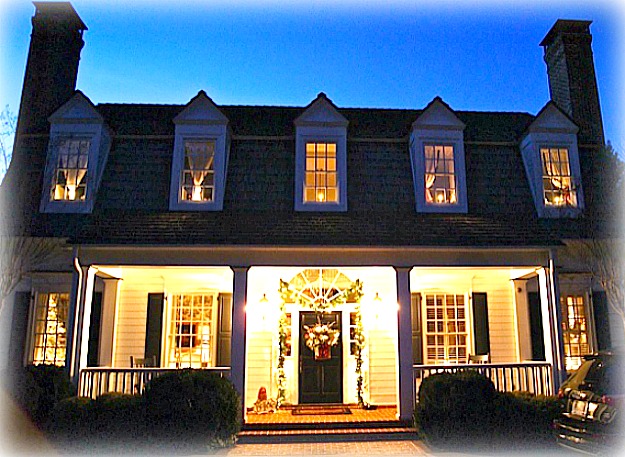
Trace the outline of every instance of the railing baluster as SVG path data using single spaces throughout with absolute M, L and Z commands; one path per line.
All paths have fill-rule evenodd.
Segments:
M 553 395 L 553 387 L 554 383 L 551 365 L 546 362 L 521 362 L 523 363 L 477 364 L 433 365 L 413 365 L 413 382 L 415 398 L 418 402 L 418 391 L 424 379 L 433 374 L 446 372 L 453 373 L 465 370 L 472 370 L 480 373 L 492 381 L 497 391 L 510 392 L 522 391 L 535 395 Z

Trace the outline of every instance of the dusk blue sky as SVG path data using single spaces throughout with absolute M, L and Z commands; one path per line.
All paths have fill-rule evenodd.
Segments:
M 424 108 L 436 95 L 442 97 L 454 110 L 538 112 L 550 98 L 541 40 L 558 18 L 592 20 L 593 47 L 606 135 L 622 155 L 625 150 L 623 59 L 625 48 L 623 41 L 624 8 L 619 1 L 546 2 L 549 6 L 534 1 L 432 2 L 302 1 L 208 2 L 100 1 L 78 0 L 71 2 L 87 26 L 77 85 L 94 103 L 136 103 L 185 104 L 202 89 L 218 104 L 306 106 L 322 90 L 340 107 Z M 8 105 L 17 113 L 29 42 L 34 5 L 26 0 L 4 0 L 0 5 L 0 31 L 1 53 L 0 106 Z

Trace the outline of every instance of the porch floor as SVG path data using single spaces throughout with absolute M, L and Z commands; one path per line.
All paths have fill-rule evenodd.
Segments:
M 361 409 L 356 405 L 347 405 L 351 411 L 351 414 L 300 415 L 292 415 L 292 408 L 283 408 L 273 413 L 259 414 L 248 412 L 245 421 L 246 425 L 257 424 L 322 424 L 351 423 L 384 422 L 393 422 L 397 421 L 397 408 L 394 406 L 380 406 L 372 410 L 365 410 Z

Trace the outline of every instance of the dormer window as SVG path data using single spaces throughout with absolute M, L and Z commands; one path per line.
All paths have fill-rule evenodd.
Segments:
M 333 203 L 337 203 L 339 194 L 337 174 L 337 163 L 336 159 L 337 147 L 336 143 L 320 142 L 310 142 L 306 144 L 306 165 L 304 189 L 304 203 L 323 203 L 328 202 Z
M 89 156 L 91 141 L 85 138 L 81 139 L 62 138 L 58 140 L 58 145 L 53 146 L 56 150 L 58 158 L 53 180 L 50 199 L 54 201 L 83 201 L 86 199 L 87 191 Z
M 412 165 L 416 207 L 417 212 L 467 213 L 467 197 L 464 152 L 464 140 L 463 131 L 465 127 L 452 110 L 438 96 L 427 106 L 413 124 L 410 139 L 410 154 Z
M 170 209 L 192 211 L 219 211 L 223 209 L 223 205 L 229 149 L 229 139 L 228 120 L 204 91 L 200 91 L 174 119 L 175 133 L 170 194 Z
M 185 156 L 182 174 L 181 198 L 186 201 L 199 202 L 212 202 L 214 199 L 215 181 L 214 170 L 215 148 L 215 142 L 211 140 L 187 140 L 184 144 L 184 152 Z
M 580 215 L 584 205 L 579 158 L 577 143 L 577 135 L 578 128 L 571 119 L 550 101 L 540 112 L 528 128 L 521 142 L 521 151 L 528 179 L 538 216 L 550 218 L 569 217 L 576 217 Z
M 543 171 L 543 184 L 544 202 L 546 206 L 560 207 L 564 206 L 577 207 L 577 195 L 574 184 L 570 165 L 568 148 L 560 147 L 545 147 L 540 149 Z
M 76 213 L 88 213 L 92 211 L 111 143 L 109 132 L 103 118 L 88 98 L 78 90 L 75 95 L 49 118 L 51 124 L 50 135 L 40 208 L 41 212 Z
M 296 211 L 347 211 L 347 143 L 346 139 L 348 122 L 338 111 L 332 102 L 327 98 L 325 94 L 321 93 L 294 122 L 296 127 L 296 159 L 295 182 L 295 199 L 294 206 Z

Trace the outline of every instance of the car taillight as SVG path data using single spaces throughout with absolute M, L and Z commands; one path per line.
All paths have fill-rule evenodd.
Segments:
M 607 395 L 603 395 L 601 398 L 601 402 L 608 405 L 613 406 L 615 405 L 615 399 L 612 397 Z

